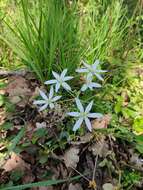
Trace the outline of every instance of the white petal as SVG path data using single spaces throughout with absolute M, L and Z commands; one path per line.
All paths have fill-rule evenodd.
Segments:
M 93 88 L 93 87 L 90 85 L 92 84 L 88 85 L 88 87 L 92 92 Z
M 58 82 L 56 83 L 55 92 L 59 92 L 58 91 L 60 87 L 60 83 Z
M 43 105 L 42 107 L 40 107 L 39 111 L 42 111 L 48 107 L 48 104 Z
M 90 73 L 88 73 L 88 75 L 86 77 L 86 81 L 88 82 L 92 81 L 93 77 L 94 76 Z
M 52 102 L 54 102 L 60 99 L 62 96 L 54 96 L 56 97 L 52 98 Z
M 63 82 L 62 85 L 64 89 L 71 91 L 71 87 L 65 82 Z
M 52 103 L 50 103 L 49 106 L 52 110 L 54 108 L 54 104 Z
M 49 99 L 51 99 L 53 97 L 54 93 L 53 85 L 52 87 L 51 85 L 49 95 Z
M 44 92 L 40 90 L 39 91 L 39 92 L 41 96 L 44 100 L 48 100 L 48 98 Z
M 86 88 L 88 88 L 86 84 L 84 84 L 81 89 L 81 91 L 84 91 L 88 89 Z
M 92 128 L 90 120 L 87 118 L 85 118 L 85 122 L 87 127 L 89 131 L 92 131 Z
M 75 77 L 70 76 L 66 76 L 65 78 L 64 76 L 64 81 L 67 81 L 73 79 Z
M 94 73 L 99 80 L 103 81 L 104 79 L 103 78 L 100 74 L 96 73 Z
M 84 112 L 84 109 L 79 99 L 77 98 L 75 98 L 76 104 L 78 108 L 80 111 L 80 112 Z
M 83 118 L 79 118 L 76 122 L 73 128 L 73 131 L 75 131 L 80 128 L 81 125 L 83 121 Z
M 32 103 L 35 105 L 38 104 L 36 105 L 44 104 L 47 102 L 44 100 L 36 100 Z
M 83 64 L 86 68 L 90 68 L 92 66 L 86 63 L 87 62 L 82 61 Z
M 60 77 L 59 74 L 53 71 L 52 72 L 53 75 L 58 81 Z
M 90 87 L 95 88 L 100 88 L 102 86 L 100 84 L 92 82 L 90 85 Z
M 70 112 L 66 114 L 73 117 L 79 117 L 80 115 L 80 113 L 78 112 Z
M 102 114 L 98 113 L 89 113 L 88 116 L 90 118 L 102 118 L 104 116 Z
M 93 74 L 92 73 L 88 71 L 87 78 L 93 78 Z
M 76 72 L 81 73 L 87 73 L 89 71 L 85 68 L 80 68 L 82 69 L 76 69 Z
M 65 68 L 61 74 L 61 75 L 62 80 L 65 76 L 67 72 L 67 68 L 66 70 Z
M 93 65 L 93 69 L 96 69 L 100 62 L 98 61 L 100 60 L 96 60 Z
M 88 105 L 85 110 L 86 113 L 90 113 L 89 112 L 92 108 L 93 102 L 92 100 Z
M 53 84 L 57 82 L 56 80 L 50 80 L 46 81 L 43 83 L 48 85 L 49 84 Z
M 97 70 L 97 72 L 102 73 L 104 73 L 108 71 L 106 70 Z

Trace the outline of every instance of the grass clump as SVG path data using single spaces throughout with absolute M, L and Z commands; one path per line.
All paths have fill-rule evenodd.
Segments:
M 78 18 L 76 15 L 76 4 L 74 2 L 70 5 L 64 1 L 49 1 L 51 0 L 45 1 L 46 0 L 30 2 L 26 0 L 21 0 L 20 5 L 20 10 L 22 9 L 23 15 L 20 15 L 18 23 L 14 24 L 10 22 L 6 21 L 6 23 L 10 31 L 5 35 L 4 41 L 9 44 L 9 45 L 22 61 L 32 71 L 36 74 L 37 78 L 43 82 L 45 79 L 49 79 L 51 75 L 51 71 L 56 68 L 57 72 L 69 66 L 68 67 L 71 74 L 74 70 L 79 62 L 80 52 L 78 37 Z

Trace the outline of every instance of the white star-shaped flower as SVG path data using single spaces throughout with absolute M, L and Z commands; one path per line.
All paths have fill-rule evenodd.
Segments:
M 68 115 L 73 117 L 77 117 L 78 119 L 75 124 L 73 128 L 73 131 L 75 131 L 80 128 L 80 127 L 84 120 L 85 122 L 85 123 L 89 131 L 92 131 L 92 128 L 91 123 L 89 119 L 90 118 L 99 118 L 103 117 L 103 115 L 99 113 L 90 113 L 91 108 L 92 110 L 93 101 L 90 102 L 85 109 L 84 111 L 84 108 L 79 99 L 78 98 L 74 99 L 76 100 L 76 104 L 78 109 L 79 109 L 80 112 L 71 112 L 67 113 Z
M 48 85 L 49 84 L 55 84 L 55 90 L 57 93 L 60 88 L 62 86 L 65 90 L 70 91 L 71 91 L 71 87 L 65 82 L 69 80 L 70 80 L 74 77 L 70 76 L 65 76 L 67 72 L 67 69 L 64 69 L 62 73 L 60 75 L 57 73 L 53 71 L 52 72 L 52 73 L 55 78 L 55 79 L 47 81 L 44 83 Z
M 88 89 L 89 88 L 91 90 L 93 90 L 93 88 L 99 88 L 102 86 L 100 84 L 93 82 L 92 81 L 93 77 L 92 79 L 92 76 L 87 75 L 86 79 L 86 83 L 84 84 L 83 85 L 81 89 L 81 91 L 84 91 Z
M 54 91 L 53 86 L 51 86 L 50 91 L 48 97 L 43 91 L 39 90 L 39 92 L 40 94 L 43 99 L 41 100 L 36 100 L 32 103 L 35 105 L 42 105 L 39 110 L 40 111 L 42 111 L 48 107 L 49 106 L 52 110 L 54 107 L 54 102 L 55 102 L 61 98 L 61 96 L 55 96 L 54 98 Z
M 77 69 L 76 72 L 83 73 L 87 73 L 88 76 L 96 76 L 99 80 L 103 81 L 104 80 L 102 76 L 101 77 L 100 73 L 104 73 L 108 71 L 104 70 L 101 70 L 97 68 L 100 63 L 99 60 L 96 60 L 94 64 L 90 65 L 86 63 L 83 61 L 83 65 L 86 67 L 79 69 Z

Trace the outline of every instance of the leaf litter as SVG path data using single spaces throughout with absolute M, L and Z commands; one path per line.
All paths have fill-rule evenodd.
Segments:
M 124 146 L 120 144 L 120 138 L 111 138 L 108 134 L 106 135 L 98 132 L 98 129 L 102 130 L 106 129 L 107 130 L 112 118 L 109 114 L 100 119 L 92 120 L 92 127 L 96 130 L 92 133 L 88 132 L 76 138 L 77 139 L 66 140 L 64 149 L 61 148 L 59 144 L 60 133 L 59 124 L 61 127 L 63 123 L 67 122 L 65 113 L 67 108 L 57 104 L 55 109 L 47 112 L 39 113 L 37 109 L 32 105 L 32 101 L 38 93 L 38 89 L 41 88 L 37 82 L 31 77 L 31 81 L 21 77 L 22 76 L 10 77 L 9 80 L 10 81 L 5 90 L 5 94 L 16 106 L 14 113 L 5 116 L 5 112 L 1 112 L 0 115 L 1 123 L 12 122 L 13 127 L 7 130 L 3 139 L 12 135 L 16 135 L 19 130 L 26 124 L 26 130 L 25 135 L 19 142 L 18 146 L 21 147 L 18 154 L 13 152 L 11 154 L 4 162 L 0 176 L 1 182 L 4 183 L 8 182 L 10 179 L 11 172 L 19 170 L 24 173 L 19 182 L 23 184 L 45 180 L 54 179 L 63 179 L 81 174 L 81 179 L 76 182 L 63 184 L 56 186 L 42 187 L 30 188 L 37 190 L 84 190 L 82 189 L 91 190 L 89 189 L 105 190 L 117 187 L 118 183 L 119 182 L 113 183 L 113 176 L 119 177 L 118 176 L 119 169 L 129 168 L 129 165 L 133 164 L 138 168 L 143 168 L 142 159 L 139 154 L 135 153 L 131 147 Z M 47 147 L 55 146 L 55 148 L 49 152 L 49 150 L 45 148 L 44 144 L 48 142 Z M 38 131 L 41 131 L 42 136 L 36 136 Z M 40 130 L 46 130 L 46 132 Z

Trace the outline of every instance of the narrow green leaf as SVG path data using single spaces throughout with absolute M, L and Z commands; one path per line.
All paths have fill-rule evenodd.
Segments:
M 81 178 L 81 176 L 77 176 L 72 178 L 60 180 L 51 180 L 45 181 L 34 183 L 27 184 L 15 186 L 9 187 L 1 188 L 1 190 L 20 190 L 28 188 L 35 187 L 48 186 L 55 185 L 69 181 L 77 180 L 77 179 Z

